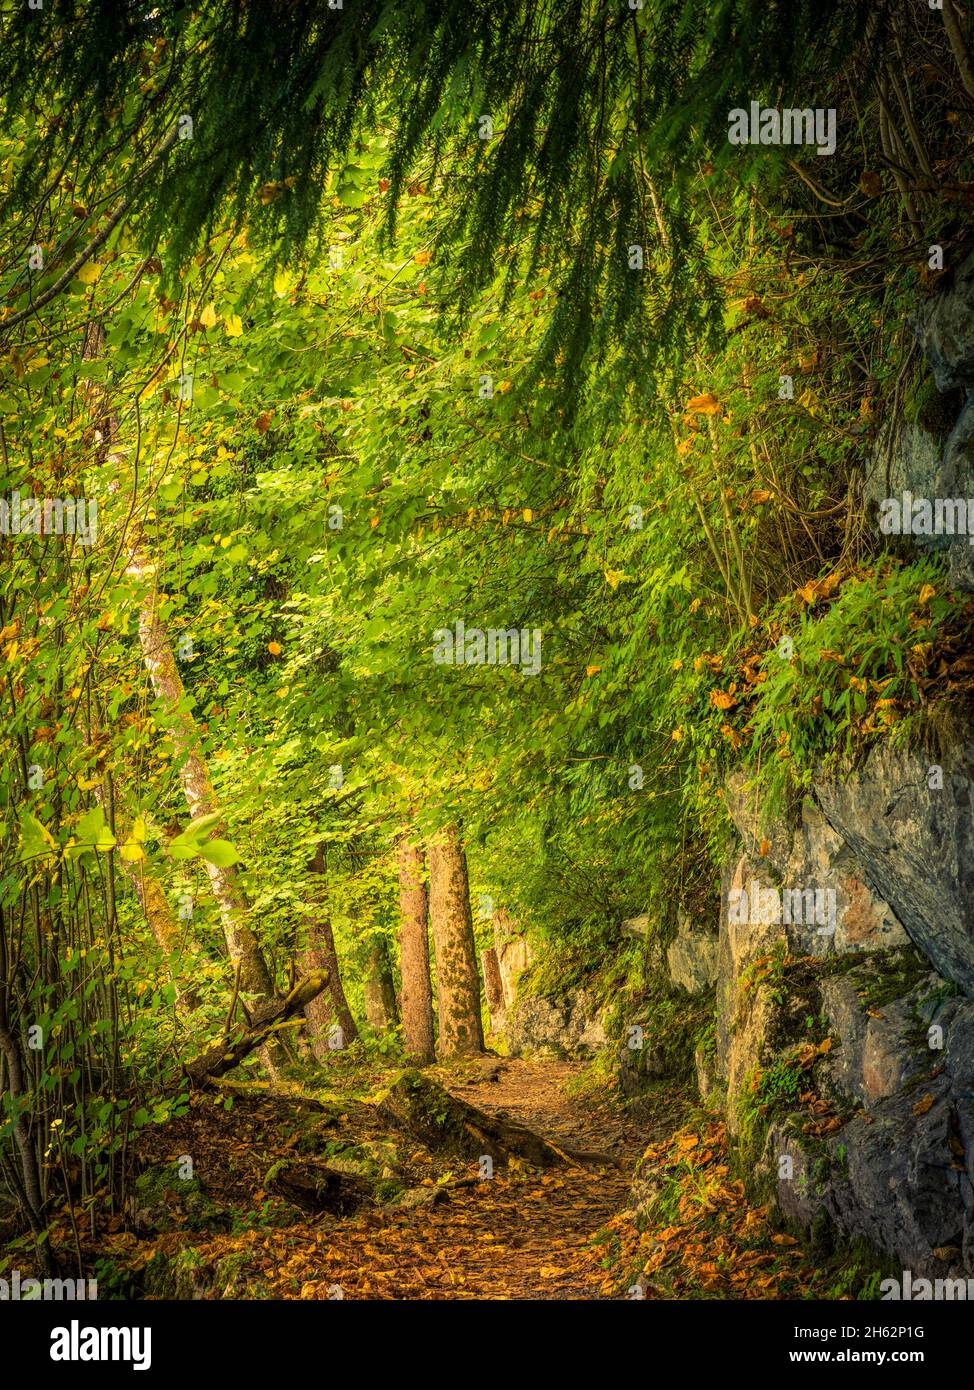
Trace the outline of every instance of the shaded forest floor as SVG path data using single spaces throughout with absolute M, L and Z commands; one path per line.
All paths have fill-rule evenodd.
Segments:
M 435 1151 L 388 1127 L 373 1103 L 390 1073 L 374 1067 L 328 1067 L 329 1091 L 296 1084 L 196 1095 L 187 1114 L 147 1133 L 132 1161 L 137 1171 L 125 1209 L 104 1223 L 93 1243 L 81 1235 L 84 1264 L 97 1269 L 100 1297 L 332 1299 L 422 1299 L 761 1298 L 839 1295 L 789 1234 L 773 1230 L 766 1208 L 751 1205 L 731 1174 L 723 1126 L 695 1112 L 676 1088 L 661 1088 L 650 1117 L 635 1121 L 611 1094 L 587 1086 L 579 1063 L 481 1058 L 426 1073 L 480 1110 L 522 1123 L 566 1149 L 598 1151 L 605 1161 L 570 1162 L 541 1171 L 515 1158 L 484 1179 L 476 1162 Z M 273 1191 L 275 1170 L 319 1159 L 354 1173 L 368 1172 L 389 1201 L 367 1202 L 343 1215 L 303 1211 Z M 641 1220 L 632 1213 L 632 1181 L 638 1163 L 649 1199 Z M 73 1239 L 66 1222 L 59 1236 L 68 1250 Z M 191 1157 L 192 1180 L 176 1175 Z

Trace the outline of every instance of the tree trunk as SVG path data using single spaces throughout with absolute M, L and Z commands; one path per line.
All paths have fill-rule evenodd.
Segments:
M 139 615 L 139 636 L 143 658 L 156 695 L 166 710 L 166 726 L 175 747 L 181 785 L 192 819 L 217 813 L 218 806 L 195 721 L 186 706 L 185 692 L 165 626 L 158 613 L 158 596 L 152 567 L 141 549 L 136 546 L 131 555 L 127 572 L 147 584 Z M 246 917 L 250 907 L 233 867 L 221 867 L 205 859 L 205 867 L 220 914 L 230 960 L 241 965 L 241 989 L 262 1002 L 276 997 L 268 966 Z M 216 839 L 226 835 L 222 825 L 215 824 L 211 833 Z
M 364 982 L 364 999 L 366 1014 L 370 1026 L 378 1032 L 385 1032 L 395 1027 L 398 1021 L 398 1012 L 392 971 L 384 938 L 376 937 L 369 944 L 367 973 Z
M 308 1025 L 307 1033 L 315 1056 L 319 1061 L 326 1061 L 330 1052 L 347 1046 L 358 1037 L 358 1029 L 347 1001 L 340 974 L 338 956 L 328 910 L 323 909 L 310 927 L 306 946 L 299 956 L 299 970 L 301 974 L 325 968 L 329 974 L 329 986 L 326 992 L 316 997 L 304 1010 Z M 323 841 L 316 848 L 312 872 L 323 875 L 327 872 L 325 848 Z M 341 1032 L 340 1040 L 332 1030 L 336 1023 Z
M 482 1051 L 484 1046 L 475 945 L 470 905 L 466 860 L 457 827 L 452 825 L 430 842 L 428 849 L 430 880 L 429 902 L 435 954 L 439 1029 L 436 1054 L 443 1058 Z
M 489 1012 L 491 1028 L 492 1032 L 498 1032 L 502 1026 L 504 1011 L 504 997 L 503 984 L 496 949 L 490 946 L 481 952 L 481 960 L 484 979 L 485 994 Z
M 166 726 L 175 747 L 181 784 L 192 818 L 216 813 L 217 805 L 194 717 L 186 707 L 185 692 L 165 626 L 158 612 L 158 597 L 154 570 L 137 530 L 133 531 L 126 572 L 144 584 L 145 592 L 140 606 L 138 627 L 141 652 L 155 693 L 166 709 Z M 277 998 L 270 972 L 253 932 L 244 916 L 250 908 L 231 868 L 221 868 L 206 860 L 206 868 L 220 913 L 228 953 L 233 964 L 240 963 L 240 983 L 242 990 L 263 1003 Z M 97 359 L 104 354 L 105 335 L 103 326 L 97 319 L 87 325 L 82 356 L 87 360 Z M 109 451 L 117 441 L 117 421 L 109 415 L 102 420 L 103 439 Z M 222 835 L 221 827 L 214 826 L 214 838 Z M 97 404 L 92 392 L 92 407 Z
M 407 1056 L 419 1063 L 431 1062 L 434 1056 L 434 1025 L 429 953 L 428 898 L 423 872 L 424 862 L 423 850 L 403 836 L 397 848 L 400 912 L 400 968 L 402 984 L 401 997 L 404 1048 Z
M 120 857 L 119 862 L 131 883 L 154 940 L 165 960 L 169 977 L 176 991 L 176 1006 L 182 1012 L 188 1012 L 197 1007 L 198 999 L 193 988 L 182 983 L 179 966 L 182 947 L 182 933 L 162 886 L 143 860 L 135 862 Z M 105 783 L 99 783 L 94 790 L 95 799 L 106 814 L 106 820 L 119 846 L 125 842 L 132 828 L 132 821 L 121 803 L 121 790 L 118 777 L 107 773 Z

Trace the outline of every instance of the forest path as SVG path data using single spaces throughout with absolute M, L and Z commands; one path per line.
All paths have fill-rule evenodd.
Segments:
M 107 1244 L 143 1268 L 156 1251 L 175 1269 L 189 1252 L 190 1283 L 177 1288 L 180 1296 L 214 1298 L 490 1300 L 618 1297 L 618 1270 L 611 1277 L 602 1263 L 609 1247 L 594 1237 L 629 1204 L 633 1167 L 649 1143 L 668 1142 L 686 1110 L 678 1090 L 658 1096 L 652 1119 L 635 1122 L 610 1092 L 587 1085 L 583 1063 L 480 1057 L 429 1069 L 428 1075 L 477 1109 L 524 1124 L 565 1150 L 605 1155 L 607 1162 L 575 1161 L 540 1170 L 515 1159 L 481 1179 L 477 1162 L 430 1150 L 402 1133 L 392 1133 L 376 1107 L 361 1098 L 388 1084 L 389 1070 L 378 1068 L 341 1080 L 337 1065 L 326 1115 L 291 1103 L 280 1093 L 237 1094 L 229 1110 L 222 1096 L 197 1095 L 188 1114 L 156 1132 L 142 1160 L 171 1171 L 180 1154 L 192 1153 L 208 1197 L 236 1215 L 232 1231 L 193 1230 L 177 1215 L 175 1228 L 153 1232 L 151 1239 L 121 1233 Z M 309 1134 L 323 1159 L 335 1152 L 384 1152 L 416 1192 L 436 1199 L 413 1207 L 370 1203 L 344 1216 L 301 1214 L 283 1204 L 284 1221 L 269 1214 L 266 1174 L 274 1163 L 306 1155 Z M 164 1216 L 173 1216 L 174 1184 L 169 1184 Z M 172 1288 L 145 1289 L 171 1297 Z
M 343 1296 L 435 1299 L 564 1299 L 608 1296 L 600 1252 L 592 1247 L 593 1236 L 628 1203 L 633 1165 L 648 1143 L 673 1129 L 682 1108 L 676 1100 L 653 1124 L 631 1122 L 616 1101 L 599 1093 L 572 1094 L 572 1085 L 586 1068 L 577 1063 L 503 1058 L 493 1081 L 458 1069 L 443 1069 L 439 1078 L 455 1094 L 484 1111 L 523 1123 L 564 1148 L 605 1153 L 617 1161 L 612 1165 L 581 1164 L 540 1171 L 517 1165 L 497 1168 L 492 1178 L 450 1191 L 447 1201 L 413 1211 L 368 1211 L 344 1220 L 323 1239 L 308 1232 L 291 1256 L 288 1272 L 292 1279 L 301 1255 L 309 1256 L 300 1297 L 323 1297 L 328 1286 L 340 1286 Z M 456 1165 L 457 1177 L 476 1173 L 476 1164 Z M 304 1249 L 306 1239 L 314 1242 L 314 1251 Z

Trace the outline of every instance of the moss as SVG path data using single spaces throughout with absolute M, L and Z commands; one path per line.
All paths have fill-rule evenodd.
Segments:
M 942 444 L 952 430 L 964 404 L 964 391 L 939 392 L 933 377 L 924 372 L 908 390 L 904 398 L 903 415 L 908 422 L 919 426 Z

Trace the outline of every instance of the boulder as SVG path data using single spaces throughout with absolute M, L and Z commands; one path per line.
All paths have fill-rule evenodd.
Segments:
M 513 1055 L 536 1053 L 562 1058 L 575 1059 L 591 1057 L 606 1045 L 607 1039 L 600 1010 L 593 997 L 585 990 L 575 989 L 558 998 L 538 996 L 518 1000 L 508 1011 L 506 1019 L 506 1036 L 509 1052 Z
M 621 923 L 622 934 L 638 939 L 645 939 L 650 933 L 650 918 L 648 914 L 641 915 L 625 920 Z
M 667 960 L 671 982 L 693 995 L 701 994 L 715 983 L 718 971 L 719 938 L 713 932 L 694 928 L 688 918 L 683 917 L 676 936 L 667 949 Z

